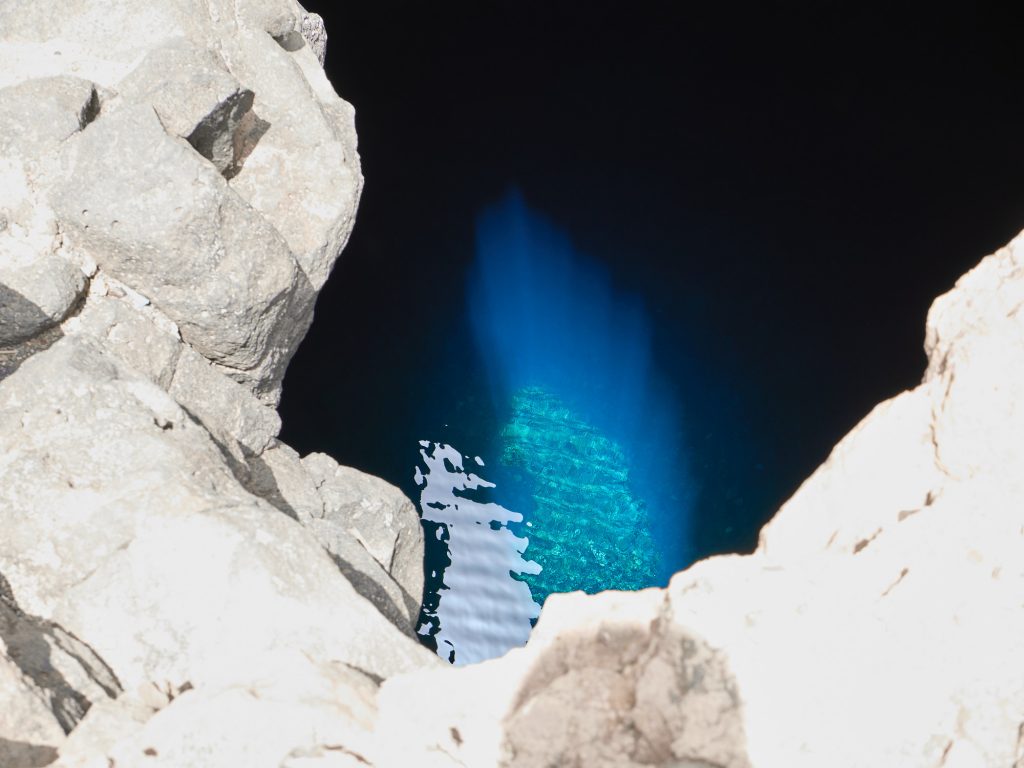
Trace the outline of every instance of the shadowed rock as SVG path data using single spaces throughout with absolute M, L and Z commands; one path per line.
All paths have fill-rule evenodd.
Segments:
M 0 574 L 0 765 L 36 764 L 29 761 L 46 756 L 46 749 L 59 745 L 86 713 L 93 702 L 112 699 L 121 693 L 120 683 L 106 664 L 84 643 L 57 625 L 23 613 L 14 601 L 12 590 L 4 577 Z M 18 744 L 27 740 L 30 744 Z
M 34 79 L 0 89 L 0 146 L 33 154 L 50 145 L 57 144 L 84 128 L 99 115 L 100 101 L 94 83 L 69 75 Z
M 150 52 L 142 62 L 120 85 L 120 93 L 125 99 L 148 103 L 153 107 L 167 131 L 186 140 L 224 175 L 233 176 L 241 165 L 243 147 L 247 147 L 247 135 L 253 133 L 254 119 L 247 120 L 253 104 L 253 92 L 242 86 L 228 70 L 215 52 L 197 47 L 185 38 L 176 38 Z
M 35 337 L 63 320 L 79 300 L 86 286 L 86 278 L 79 270 L 60 257 L 50 254 L 37 254 L 30 246 L 0 233 L 0 347 L 13 345 Z
M 404 632 L 411 634 L 417 621 L 423 586 L 423 535 L 416 510 L 400 490 L 381 480 L 347 467 L 342 467 L 324 454 L 313 454 L 301 460 L 289 446 L 277 444 L 250 462 L 252 489 L 298 521 L 314 535 L 355 589 Z

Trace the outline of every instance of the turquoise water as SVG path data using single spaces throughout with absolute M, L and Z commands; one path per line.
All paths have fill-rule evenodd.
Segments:
M 630 487 L 630 469 L 625 454 L 618 445 L 574 413 L 559 398 L 538 387 L 523 388 L 513 396 L 511 419 L 501 431 L 501 463 L 509 469 L 522 471 L 530 488 L 532 507 L 528 514 L 529 557 L 542 567 L 540 573 L 522 575 L 536 601 L 542 605 L 549 594 L 578 590 L 593 593 L 609 588 L 634 590 L 656 584 L 661 556 L 653 536 L 645 502 Z
M 552 592 L 630 590 L 667 584 L 668 576 L 691 562 L 691 511 L 696 494 L 678 406 L 653 353 L 653 324 L 641 299 L 617 287 L 606 268 L 575 250 L 569 237 L 512 194 L 479 216 L 475 260 L 465 287 L 473 348 L 482 365 L 483 380 L 473 380 L 474 389 L 489 391 L 492 419 L 471 425 L 442 424 L 423 437 L 416 477 L 427 544 L 427 587 L 418 634 L 443 657 L 456 664 L 491 658 L 524 643 L 540 608 Z

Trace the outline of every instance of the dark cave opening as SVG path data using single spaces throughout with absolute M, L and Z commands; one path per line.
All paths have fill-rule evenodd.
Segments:
M 477 214 L 514 183 L 532 206 L 570 233 L 575 246 L 601 263 L 615 286 L 641 297 L 652 319 L 652 347 L 683 411 L 696 493 L 692 516 L 692 556 L 752 550 L 762 525 L 872 405 L 918 383 L 924 368 L 923 331 L 927 306 L 973 264 L 1014 235 L 1023 221 L 1020 78 L 1011 21 L 981 8 L 877 15 L 854 4 L 831 4 L 810 15 L 761 6 L 738 15 L 726 9 L 684 9 L 668 3 L 550 3 L 540 7 L 507 2 L 420 7 L 377 4 L 336 8 L 309 2 L 327 20 L 327 73 L 341 95 L 355 105 L 366 185 L 354 234 L 318 303 L 315 323 L 288 371 L 282 404 L 283 438 L 303 453 L 317 449 L 401 486 L 415 501 L 420 492 L 412 477 L 423 438 L 473 452 L 488 444 L 503 415 L 488 394 L 486 362 L 469 341 L 475 329 L 465 309 Z

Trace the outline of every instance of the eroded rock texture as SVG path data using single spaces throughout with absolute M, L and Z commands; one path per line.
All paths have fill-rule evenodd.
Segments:
M 397 489 L 317 455 L 304 461 L 276 439 L 281 425 L 275 408 L 285 367 L 311 321 L 314 300 L 350 231 L 361 185 L 352 109 L 335 94 L 322 72 L 323 26 L 290 0 L 12 3 L 0 4 L 0 758 L 2 766 L 69 765 L 333 765 L 367 751 L 378 681 L 397 673 L 440 663 L 411 637 L 422 589 L 422 536 L 415 510 Z
M 927 325 L 928 368 L 921 386 L 881 404 L 858 425 L 763 531 L 758 552 L 700 562 L 660 590 L 551 597 L 529 644 L 499 660 L 453 670 L 411 637 L 423 583 L 422 535 L 414 509 L 398 490 L 318 453 L 302 458 L 276 438 L 281 425 L 275 407 L 285 366 L 311 321 L 313 303 L 350 231 L 361 185 L 351 108 L 337 97 L 321 70 L 325 39 L 322 21 L 290 0 L 46 1 L 6 0 L 0 9 L 0 766 L 330 768 L 346 766 L 655 766 L 697 768 L 828 766 L 1024 766 L 1024 516 L 1024 237 L 986 259 L 933 305 Z

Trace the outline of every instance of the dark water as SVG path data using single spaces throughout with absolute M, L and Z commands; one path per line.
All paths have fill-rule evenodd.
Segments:
M 671 574 L 688 566 L 693 556 L 692 520 L 697 487 L 687 444 L 686 412 L 660 370 L 653 343 L 652 321 L 641 297 L 612 283 L 607 267 L 576 250 L 567 234 L 527 206 L 520 193 L 511 190 L 502 200 L 481 212 L 476 225 L 475 252 L 462 300 L 471 331 L 468 341 L 483 364 L 483 376 L 454 383 L 447 393 L 454 399 L 466 393 L 489 401 L 493 413 L 472 419 L 481 436 L 449 443 L 436 440 L 440 424 L 422 438 L 422 465 L 414 476 L 426 529 L 430 586 L 420 634 L 434 639 L 443 655 L 456 661 L 486 659 L 482 645 L 493 655 L 523 642 L 522 630 L 551 593 L 664 586 Z M 517 607 L 510 616 L 504 607 L 488 621 L 480 620 L 498 602 Z M 438 359 L 440 370 L 458 369 L 458 359 Z M 483 487 L 496 504 L 471 494 Z M 463 468 L 473 460 L 476 474 Z
M 283 437 L 303 453 L 318 449 L 397 484 L 418 500 L 415 468 L 445 444 L 462 457 L 463 470 L 494 484 L 458 492 L 523 516 L 521 523 L 499 512 L 495 535 L 534 536 L 522 555 L 547 569 L 516 576 L 539 595 L 603 575 L 622 584 L 663 583 L 667 571 L 697 557 L 753 549 L 759 528 L 871 406 L 920 380 L 926 307 L 962 273 L 1024 226 L 1024 104 L 1015 23 L 978 8 L 878 17 L 859 4 L 828 4 L 809 15 L 760 6 L 742 12 L 672 3 L 554 2 L 542 4 L 353 5 L 340 12 L 305 4 L 325 15 L 329 32 L 328 75 L 355 107 L 367 185 L 352 240 L 320 298 L 314 326 L 288 371 L 282 404 Z M 632 554 L 609 566 L 593 538 L 611 542 L 623 528 L 654 541 L 654 563 Z M 432 567 L 445 565 L 447 548 L 431 525 Z M 562 501 L 585 497 L 578 529 Z M 527 605 L 507 625 L 521 627 Z

